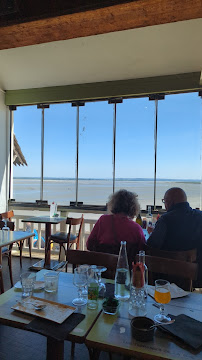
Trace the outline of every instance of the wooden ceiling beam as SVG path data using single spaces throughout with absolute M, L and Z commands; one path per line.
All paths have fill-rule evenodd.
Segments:
M 108 7 L 100 9 L 78 13 L 60 16 L 52 18 L 39 20 L 0 28 L 0 50 L 44 43 L 55 41 L 64 40 L 125 30 L 144 27 L 200 18 L 202 17 L 202 0 L 137 0 L 132 2 Z

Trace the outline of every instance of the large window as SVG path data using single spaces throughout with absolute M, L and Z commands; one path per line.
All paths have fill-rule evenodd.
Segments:
M 164 206 L 161 201 L 167 189 L 174 186 L 182 187 L 186 192 L 191 206 L 201 208 L 201 121 L 200 116 L 201 100 L 197 93 L 188 93 L 184 94 L 166 95 L 161 101 L 157 95 L 154 101 L 146 97 L 142 98 L 124 99 L 122 103 L 117 99 L 106 101 L 99 101 L 80 103 L 53 104 L 43 110 L 33 106 L 18 107 L 14 114 L 14 132 L 22 152 L 29 166 L 14 166 L 13 197 L 18 201 L 25 202 L 38 200 L 41 195 L 44 200 L 55 201 L 60 205 L 69 205 L 71 201 L 91 205 L 105 205 L 110 194 L 115 190 L 122 188 L 137 192 L 142 211 L 146 209 L 146 205 Z M 44 138 L 41 125 L 44 118 Z M 44 143 L 44 157 L 42 150 Z
M 157 153 L 157 195 L 156 204 L 162 205 L 161 200 L 166 190 L 171 187 L 180 187 L 184 189 L 187 194 L 190 205 L 195 208 L 200 207 L 201 193 L 201 170 L 200 165 L 201 147 L 201 133 L 200 110 L 201 100 L 197 93 L 191 93 L 187 94 L 171 95 L 165 97 L 165 100 L 159 101 L 158 106 L 158 130 Z
M 56 105 L 50 105 L 50 108 L 44 110 L 45 115 L 44 118 L 44 185 L 43 198 L 49 202 L 55 201 L 59 204 L 64 205 L 69 203 L 69 201 L 75 199 L 75 170 L 76 148 L 76 109 L 69 104 L 58 104 Z
M 106 102 L 101 101 L 97 102 L 88 103 L 84 106 L 80 107 L 79 112 L 79 118 L 80 122 L 79 131 L 79 172 L 78 195 L 78 200 L 86 204 L 98 204 L 105 205 L 109 196 L 112 192 L 112 161 L 113 117 L 113 108 Z
M 22 107 L 18 107 L 14 114 L 14 132 L 17 142 L 17 143 L 14 142 L 15 149 L 20 158 L 21 151 L 25 158 L 27 165 L 17 165 L 13 167 L 13 194 L 10 195 L 17 201 L 27 202 L 28 201 L 35 201 L 36 199 L 40 199 L 40 189 L 41 159 L 41 112 L 37 108 L 37 106 L 24 106 Z
M 142 209 L 145 209 L 147 205 L 153 204 L 153 188 L 154 166 L 154 102 L 149 100 L 148 98 L 140 98 L 138 99 L 132 99 L 124 100 L 122 104 L 117 104 L 117 121 L 116 144 L 116 181 L 115 186 L 116 190 L 123 188 L 136 192 Z

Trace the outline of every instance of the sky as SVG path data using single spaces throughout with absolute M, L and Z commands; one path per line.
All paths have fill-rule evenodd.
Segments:
M 166 179 L 201 179 L 201 165 L 200 161 L 201 149 L 201 100 L 197 93 L 188 93 L 190 94 L 167 95 L 164 100 L 158 101 L 158 131 L 157 154 L 157 178 Z M 125 99 L 122 104 L 117 104 L 116 153 L 116 178 L 154 178 L 154 137 L 155 103 L 147 98 L 138 99 Z M 113 105 L 104 100 L 90 103 L 86 103 L 84 107 L 80 107 L 79 119 L 79 178 L 112 178 L 113 136 Z M 44 177 L 67 178 L 74 178 L 76 173 L 76 113 L 77 109 L 69 104 L 50 105 L 50 109 L 45 109 L 44 164 Z M 42 111 L 35 106 L 18 107 L 14 114 L 14 131 L 22 151 L 29 166 L 14 167 L 14 177 L 40 177 L 41 169 L 41 121 Z

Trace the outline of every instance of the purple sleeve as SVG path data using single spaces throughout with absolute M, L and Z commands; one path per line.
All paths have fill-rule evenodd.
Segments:
M 90 234 L 86 243 L 87 249 L 91 251 L 93 251 L 95 247 L 96 242 L 97 242 L 99 227 L 100 219 L 99 219 L 94 226 Z
M 139 237 L 139 250 L 144 250 L 145 248 L 146 242 L 144 234 L 141 227 L 140 226 Z

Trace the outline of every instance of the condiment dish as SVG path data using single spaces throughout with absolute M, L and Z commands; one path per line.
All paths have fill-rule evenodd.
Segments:
M 154 326 L 155 324 L 153 320 L 147 317 L 136 317 L 131 320 L 131 329 L 132 335 L 136 340 L 144 342 L 153 340 L 154 332 L 155 327 Z

